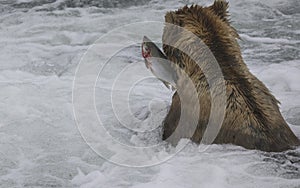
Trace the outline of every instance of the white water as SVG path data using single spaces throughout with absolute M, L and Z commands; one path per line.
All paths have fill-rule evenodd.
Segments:
M 144 21 L 163 21 L 164 15 L 167 11 L 176 9 L 191 1 L 158 1 L 134 3 L 123 1 L 115 1 L 117 5 L 107 4 L 93 8 L 86 4 L 80 5 L 79 1 L 68 6 L 68 1 L 61 0 L 46 4 L 46 0 L 39 4 L 34 0 L 10 1 L 0 0 L 0 84 L 1 88 L 0 99 L 0 187 L 105 187 L 132 187 L 136 188 L 165 187 L 294 187 L 300 187 L 300 149 L 278 153 L 267 153 L 259 151 L 247 150 L 237 146 L 225 145 L 212 145 L 202 153 L 201 146 L 191 144 L 168 161 L 156 166 L 140 168 L 129 168 L 110 163 L 96 154 L 83 140 L 76 126 L 72 107 L 72 84 L 76 68 L 82 55 L 95 40 L 113 29 L 126 24 Z M 300 6 L 297 0 L 288 1 L 274 0 L 266 2 L 255 0 L 244 2 L 236 0 L 230 2 L 230 9 L 233 23 L 244 41 L 240 41 L 244 59 L 251 71 L 269 87 L 272 92 L 281 102 L 281 111 L 295 133 L 300 138 L 300 50 Z M 148 125 L 154 128 L 159 126 L 164 117 L 160 110 L 166 110 L 166 104 L 170 103 L 171 94 L 159 81 L 143 82 L 134 89 L 131 100 L 132 108 L 139 118 L 148 120 L 143 128 Z M 109 97 L 97 95 L 98 107 L 106 118 L 104 125 L 121 141 L 135 145 L 147 145 L 160 139 L 159 131 L 148 135 L 138 134 L 120 128 L 109 107 Z M 139 49 L 132 47 L 121 53 L 115 60 L 125 65 L 142 61 Z M 151 150 L 131 160 L 146 161 L 155 156 L 163 156 L 174 153 L 175 148 L 164 146 L 157 150 Z M 134 68 L 132 76 L 142 74 L 145 65 Z M 149 116 L 148 103 L 153 99 L 150 107 L 159 114 Z M 105 81 L 109 82 L 109 76 L 118 69 L 112 66 Z M 118 158 L 112 149 L 106 152 L 111 154 L 111 159 Z M 211 1 L 200 1 L 201 5 L 210 5 Z M 145 27 L 135 31 L 143 35 Z M 105 56 L 104 52 L 99 54 L 99 62 Z M 160 41 L 160 35 L 152 39 Z M 127 35 L 120 35 L 119 40 Z

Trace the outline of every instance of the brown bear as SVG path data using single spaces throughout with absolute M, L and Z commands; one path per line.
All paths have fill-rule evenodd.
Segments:
M 226 106 L 225 115 L 219 131 L 212 143 L 219 144 L 233 144 L 242 146 L 248 149 L 256 149 L 266 151 L 281 151 L 294 148 L 300 144 L 299 140 L 291 130 L 280 113 L 278 105 L 279 103 L 263 83 L 254 76 L 248 69 L 242 58 L 238 42 L 239 36 L 236 31 L 230 24 L 228 16 L 228 3 L 222 0 L 216 0 L 212 6 L 204 7 L 198 5 L 186 6 L 176 11 L 168 12 L 165 16 L 165 22 L 183 27 L 193 33 L 202 40 L 212 53 L 220 67 L 225 80 Z M 163 35 L 163 50 L 167 58 L 184 70 L 192 80 L 196 88 L 198 96 L 198 101 L 201 108 L 199 112 L 199 119 L 190 139 L 194 142 L 199 143 L 201 142 L 211 114 L 211 106 L 214 102 L 211 97 L 209 85 L 204 73 L 189 55 L 164 42 L 168 40 L 176 35 L 181 49 L 192 51 L 190 43 L 193 43 L 189 40 L 179 40 L 180 33 L 165 27 Z M 170 136 L 175 134 L 175 144 L 182 138 L 186 137 L 185 132 L 191 131 L 188 125 L 188 120 L 180 131 L 175 131 L 182 114 L 181 99 L 176 91 L 172 98 L 172 103 L 169 111 L 163 123 L 163 139 L 167 140 Z M 186 115 L 188 116 L 194 113 L 194 103 L 190 103 L 184 110 Z M 188 89 L 185 84 L 178 82 L 177 87 L 184 91 L 188 95 Z M 200 50 L 197 55 L 205 57 Z M 201 64 L 209 63 L 209 61 L 202 60 Z

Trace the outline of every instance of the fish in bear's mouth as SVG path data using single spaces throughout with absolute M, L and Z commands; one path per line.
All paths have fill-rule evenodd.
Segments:
M 163 82 L 164 85 L 168 88 L 173 90 L 176 88 L 176 84 L 177 76 L 176 69 L 164 54 L 150 39 L 145 36 L 144 36 L 142 44 L 142 55 L 145 60 L 145 64 L 148 70 L 149 68 L 155 77 L 156 76 L 159 80 Z

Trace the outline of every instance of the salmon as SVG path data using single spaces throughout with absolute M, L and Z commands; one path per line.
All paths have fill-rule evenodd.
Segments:
M 156 45 L 156 44 L 151 41 L 148 37 L 144 36 L 142 46 L 142 55 L 145 60 L 145 64 L 147 68 L 151 71 L 153 75 L 163 82 L 164 85 L 169 89 L 175 90 L 176 89 L 176 85 L 177 77 L 176 69 L 172 62 L 170 62 L 164 54 Z

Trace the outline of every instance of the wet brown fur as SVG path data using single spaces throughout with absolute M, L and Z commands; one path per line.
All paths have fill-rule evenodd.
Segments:
M 230 24 L 228 17 L 228 3 L 221 0 L 216 0 L 212 6 L 207 7 L 203 7 L 196 5 L 190 7 L 186 6 L 176 11 L 168 12 L 165 17 L 165 21 L 185 28 L 197 35 L 207 45 L 214 55 L 223 73 L 225 81 L 227 102 L 225 118 L 218 134 L 213 143 L 220 144 L 224 144 L 228 143 L 242 146 L 249 149 L 257 149 L 265 151 L 281 151 L 293 148 L 300 143 L 283 118 L 279 110 L 278 102 L 263 83 L 254 76 L 248 69 L 242 58 L 239 46 L 237 42 L 239 36 L 236 31 Z M 193 60 L 183 53 L 167 45 L 163 45 L 163 49 L 168 59 L 177 64 L 187 72 L 195 84 L 198 93 L 199 101 L 201 108 L 199 116 L 200 117 L 197 128 L 191 140 L 197 143 L 200 143 L 209 119 L 211 107 L 211 98 L 208 83 L 202 71 Z M 163 123 L 164 130 L 163 135 L 163 139 L 167 139 L 174 131 L 180 118 L 181 108 L 179 96 L 176 92 L 173 96 L 170 110 Z M 172 35 L 172 31 L 165 29 L 163 36 L 163 41 Z M 188 48 L 190 40 L 183 40 L 179 42 L 182 48 Z M 178 133 L 176 143 L 185 134 Z M 191 114 L 194 111 L 192 103 L 188 110 Z M 179 82 L 177 87 L 181 87 L 185 89 L 185 86 Z M 201 52 L 196 52 L 201 57 Z M 203 63 L 209 63 L 204 60 Z

